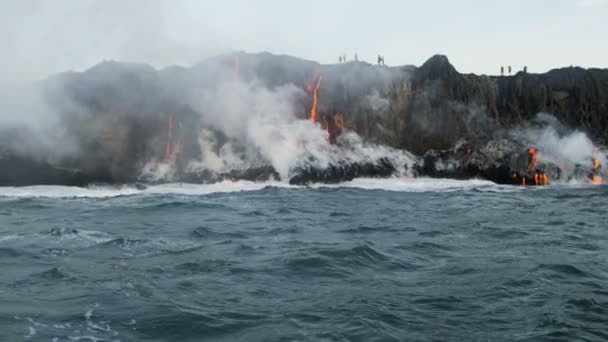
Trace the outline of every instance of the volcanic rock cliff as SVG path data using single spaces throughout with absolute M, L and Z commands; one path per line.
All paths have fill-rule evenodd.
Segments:
M 390 113 L 398 125 L 386 125 L 389 131 L 398 138 L 391 143 L 420 154 L 431 148 L 447 149 L 462 137 L 473 140 L 489 137 L 499 129 L 525 124 L 541 112 L 550 113 L 567 126 L 579 129 L 589 134 L 597 143 L 604 144 L 608 141 L 608 70 L 602 69 L 562 68 L 543 74 L 532 74 L 521 72 L 509 77 L 468 75 L 458 73 L 445 56 L 434 56 L 421 67 L 414 70 L 411 77 L 390 91 L 391 105 Z M 388 144 L 392 139 L 385 139 Z
M 141 170 L 152 158 L 168 157 L 167 136 L 179 142 L 180 169 L 187 169 L 186 161 L 201 155 L 200 131 L 207 127 L 212 130 L 217 154 L 235 132 L 227 131 L 204 116 L 208 107 L 198 105 L 199 100 L 213 93 L 222 79 L 233 78 L 245 84 L 257 84 L 272 91 L 291 84 L 303 91 L 294 98 L 296 115 L 304 120 L 308 118 L 311 108 L 311 99 L 305 93 L 306 85 L 315 79 L 321 79 L 318 95 L 318 116 L 324 120 L 338 112 L 344 119 L 343 128 L 357 133 L 366 141 L 412 152 L 420 157 L 430 150 L 447 150 L 464 140 L 475 146 L 499 138 L 500 133 L 512 127 L 526 126 L 539 112 L 551 113 L 566 126 L 578 129 L 588 134 L 596 144 L 603 145 L 608 142 L 608 70 L 571 67 L 554 70 L 544 74 L 519 73 L 507 77 L 485 76 L 459 73 L 445 56 L 434 56 L 421 66 L 386 67 L 357 62 L 332 65 L 324 65 L 287 56 L 237 53 L 208 60 L 190 68 L 174 67 L 158 70 L 146 65 L 111 62 L 104 62 L 85 71 L 60 74 L 36 85 L 36 89 L 43 89 L 45 101 L 58 117 L 49 141 L 39 144 L 28 125 L 0 128 L 0 163 L 16 159 L 42 163 L 43 167 L 54 167 L 53 176 L 24 179 L 12 168 L 10 173 L 0 172 L 0 184 L 32 184 L 54 182 L 58 179 L 72 179 L 76 171 L 79 185 L 85 180 L 131 182 L 139 179 Z M 54 144 L 75 144 L 80 153 L 60 153 Z M 251 166 L 265 171 L 265 162 Z M 56 174 L 59 170 L 70 170 L 66 176 Z M 178 133 L 171 133 L 174 125 L 179 127 Z M 277 175 L 270 168 L 268 174 Z M 172 118 L 167 122 L 168 112 Z

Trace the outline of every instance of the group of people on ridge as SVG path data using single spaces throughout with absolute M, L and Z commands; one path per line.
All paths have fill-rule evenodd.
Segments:
M 501 76 L 505 76 L 505 67 L 503 66 L 501 66 L 500 70 L 500 74 Z M 508 76 L 511 76 L 512 74 L 512 67 L 509 65 L 507 68 Z M 524 74 L 528 73 L 527 72 L 527 66 L 524 66 L 523 71 Z
M 385 66 L 385 60 L 383 55 L 378 54 L 377 64 L 380 65 Z M 346 54 L 339 56 L 339 64 L 342 64 L 347 62 L 348 61 L 347 56 Z M 357 62 L 359 61 L 357 52 L 354 55 L 354 61 Z

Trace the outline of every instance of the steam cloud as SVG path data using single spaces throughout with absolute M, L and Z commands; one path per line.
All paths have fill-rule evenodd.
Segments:
M 515 140 L 523 142 L 538 149 L 538 161 L 552 163 L 559 166 L 562 172 L 560 180 L 565 181 L 581 178 L 576 174 L 577 167 L 582 167 L 587 170 L 591 168 L 593 158 L 599 160 L 601 165 L 607 165 L 607 160 L 608 151 L 597 145 L 583 132 L 569 129 L 563 125 L 556 118 L 549 114 L 545 113 L 539 113 L 534 121 L 536 125 L 529 127 L 510 130 L 510 134 Z
M 202 117 L 202 121 L 209 126 L 202 129 L 199 136 L 200 158 L 189 162 L 188 171 L 198 171 L 225 172 L 235 169 L 245 169 L 270 163 L 284 181 L 289 179 L 291 171 L 300 166 L 306 165 L 322 169 L 340 162 L 374 162 L 383 157 L 389 158 L 397 168 L 405 171 L 404 167 L 413 163 L 415 159 L 411 154 L 386 147 L 367 144 L 357 135 L 352 132 L 345 134 L 341 137 L 341 146 L 334 146 L 327 143 L 328 135 L 320 126 L 302 118 L 297 111 L 297 103 L 308 96 L 302 89 L 293 84 L 283 85 L 270 90 L 255 78 L 248 82 L 235 79 L 231 70 L 224 70 L 214 87 L 205 90 L 200 94 L 194 93 L 191 104 Z M 213 131 L 220 131 L 226 137 L 225 141 L 219 141 Z M 374 100 L 383 103 L 376 93 Z

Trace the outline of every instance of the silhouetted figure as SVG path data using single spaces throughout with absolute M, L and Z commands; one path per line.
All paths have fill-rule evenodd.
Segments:
M 339 64 L 342 64 L 343 62 L 343 57 L 341 56 L 339 56 Z
M 385 58 L 382 54 L 381 59 L 382 65 L 385 66 Z
M 382 65 L 382 58 L 380 54 L 379 54 L 377 59 L 377 63 L 378 65 Z
M 508 75 L 511 76 L 512 72 L 512 68 L 509 64 L 508 69 Z
M 504 66 L 501 66 L 500 72 L 502 77 L 503 75 L 504 77 Z
M 527 66 L 524 66 L 523 70 L 524 74 L 527 74 Z
M 359 54 L 355 53 L 354 58 L 355 62 L 358 62 L 358 55 Z

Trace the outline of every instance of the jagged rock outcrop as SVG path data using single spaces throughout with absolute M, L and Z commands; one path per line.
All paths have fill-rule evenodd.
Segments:
M 294 175 L 290 178 L 289 183 L 293 185 L 307 185 L 313 183 L 324 183 L 333 184 L 351 180 L 362 177 L 369 178 L 384 177 L 388 177 L 396 172 L 395 166 L 386 158 L 382 158 L 374 162 L 349 163 L 345 162 L 339 163 L 322 169 L 310 166 L 297 168 L 294 172 Z
M 498 130 L 524 124 L 541 112 L 551 113 L 559 120 L 568 126 L 586 132 L 599 144 L 606 144 L 608 140 L 608 69 L 598 69 L 566 68 L 553 70 L 544 74 L 533 74 L 520 72 L 513 76 L 504 77 L 469 75 L 459 74 L 445 56 L 434 56 L 415 72 L 403 87 L 394 89 L 392 98 L 401 101 L 400 105 L 392 106 L 391 111 L 401 120 L 399 132 L 395 132 L 401 139 L 386 139 L 387 143 L 397 143 L 399 147 L 421 154 L 430 148 L 447 149 L 463 138 L 475 141 L 489 140 Z

